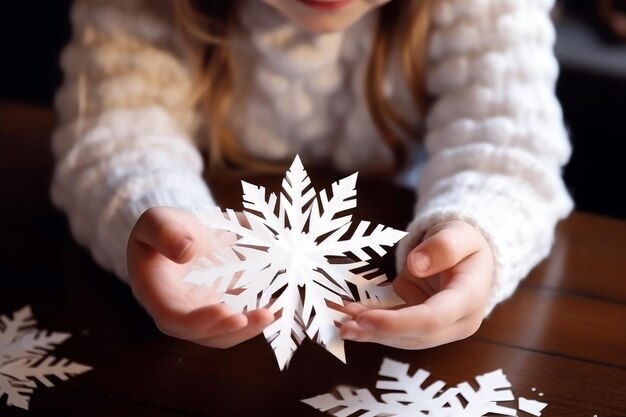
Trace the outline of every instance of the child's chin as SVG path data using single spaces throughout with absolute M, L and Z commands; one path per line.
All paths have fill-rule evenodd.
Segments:
M 358 17 L 338 16 L 336 17 L 330 17 L 318 18 L 312 17 L 303 19 L 295 23 L 308 32 L 321 34 L 342 31 L 354 24 Z

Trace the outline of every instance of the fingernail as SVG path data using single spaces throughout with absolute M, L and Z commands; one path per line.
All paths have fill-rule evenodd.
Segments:
M 185 238 L 178 242 L 177 248 L 177 252 L 176 252 L 179 258 L 181 258 L 185 255 L 189 248 L 192 244 L 192 240 L 191 239 L 186 237 L 187 238 Z
M 430 266 L 430 261 L 428 256 L 422 252 L 415 252 L 410 255 L 410 260 L 416 272 L 423 273 L 427 271 Z

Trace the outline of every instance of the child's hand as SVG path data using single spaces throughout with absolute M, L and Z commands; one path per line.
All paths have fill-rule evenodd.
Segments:
M 352 340 L 377 343 L 407 349 L 419 349 L 433 347 L 468 337 L 477 331 L 483 319 L 493 279 L 493 255 L 488 244 L 480 232 L 468 223 L 461 221 L 442 222 L 429 230 L 421 244 L 410 252 L 405 267 L 393 282 L 395 291 L 408 304 L 392 310 L 368 308 L 358 303 L 349 304 L 345 309 L 354 319 L 344 324 L 341 330 L 342 337 Z
M 209 240 L 206 228 L 193 214 L 184 210 L 162 207 L 148 209 L 139 219 L 133 229 L 128 243 L 128 267 L 130 284 L 135 296 L 151 315 L 159 329 L 168 335 L 210 347 L 227 348 L 254 337 L 273 321 L 274 317 L 267 309 L 256 310 L 241 314 L 233 314 L 225 304 L 219 304 L 219 296 L 212 289 L 183 282 L 182 280 L 194 259 L 215 249 Z

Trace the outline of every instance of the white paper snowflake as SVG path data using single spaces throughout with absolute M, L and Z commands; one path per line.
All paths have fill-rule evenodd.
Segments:
M 382 378 L 377 382 L 376 387 L 384 392 L 378 400 L 368 389 L 356 389 L 344 386 L 338 387 L 335 394 L 324 394 L 301 401 L 319 410 L 337 416 L 344 416 L 358 415 L 362 417 L 388 416 L 403 417 L 480 417 L 490 413 L 511 416 L 517 416 L 516 410 L 496 403 L 503 401 L 513 401 L 514 397 L 510 389 L 510 384 L 501 369 L 476 377 L 479 388 L 475 390 L 469 383 L 465 382 L 443 391 L 445 384 L 442 380 L 423 386 L 430 373 L 421 369 L 411 376 L 408 372 L 410 365 L 384 358 L 379 374 Z
M 54 386 L 49 377 L 53 376 L 66 381 L 70 376 L 80 374 L 91 369 L 87 366 L 70 362 L 66 359 L 60 359 L 45 355 L 55 347 L 71 336 L 65 333 L 48 332 L 35 329 L 36 322 L 32 317 L 30 307 L 26 306 L 13 314 L 13 320 L 6 316 L 0 316 L 0 398 L 7 394 L 7 405 L 28 409 L 30 397 L 37 385 L 36 380 L 48 387 Z
M 380 257 L 407 233 L 380 225 L 372 227 L 370 222 L 362 221 L 355 226 L 348 211 L 356 207 L 356 173 L 332 184 L 330 194 L 325 190 L 317 194 L 300 160 L 297 156 L 283 179 L 280 198 L 273 193 L 266 199 L 266 188 L 243 182 L 244 218 L 240 217 L 231 209 L 223 213 L 218 209 L 210 213 L 199 214 L 201 221 L 211 228 L 234 232 L 239 239 L 226 250 L 201 259 L 185 278 L 186 282 L 213 287 L 224 294 L 222 301 L 238 312 L 267 307 L 278 317 L 264 332 L 275 353 L 280 369 L 284 369 L 306 335 L 345 362 L 344 346 L 339 334 L 339 324 L 347 320 L 348 316 L 335 308 L 346 300 L 356 300 L 390 306 L 403 302 L 395 294 L 385 275 L 367 264 L 374 257 Z
M 518 406 L 519 410 L 538 417 L 542 415 L 541 411 L 547 406 L 547 403 L 541 402 L 536 400 L 528 399 L 519 396 L 518 401 Z

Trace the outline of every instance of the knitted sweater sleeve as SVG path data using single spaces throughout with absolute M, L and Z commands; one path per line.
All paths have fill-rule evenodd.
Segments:
M 428 90 L 436 99 L 427 118 L 427 133 L 425 141 L 428 157 L 418 185 L 418 200 L 414 219 L 408 227 L 409 235 L 398 248 L 398 266 L 405 262 L 406 255 L 429 228 L 439 222 L 455 219 L 467 221 L 483 233 L 493 252 L 495 261 L 495 280 L 485 314 L 489 314 L 497 303 L 510 296 L 520 282 L 537 263 L 547 256 L 553 243 L 556 223 L 571 213 L 573 204 L 562 180 L 561 168 L 568 161 L 571 150 L 560 107 L 554 92 L 559 67 L 552 50 L 556 34 L 549 13 L 552 0 L 442 0 L 435 3 L 429 53 Z
M 202 178 L 202 157 L 191 139 L 194 111 L 184 111 L 191 84 L 189 69 L 184 58 L 182 44 L 175 32 L 164 2 L 157 0 L 144 1 L 131 0 L 75 0 L 72 9 L 73 38 L 60 56 L 65 81 L 57 93 L 55 105 L 59 121 L 51 139 L 56 163 L 51 192 L 54 204 L 67 214 L 73 235 L 82 244 L 88 247 L 97 262 L 123 279 L 127 278 L 126 248 L 131 229 L 144 210 L 155 206 L 171 206 L 193 210 L 213 206 L 214 202 Z

